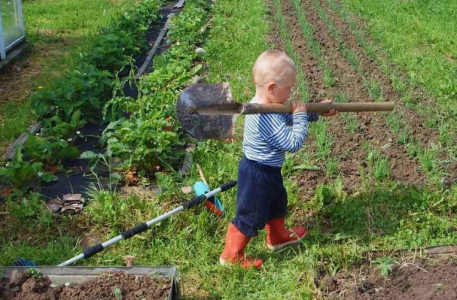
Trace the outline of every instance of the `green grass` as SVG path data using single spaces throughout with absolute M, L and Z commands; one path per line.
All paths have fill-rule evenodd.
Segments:
M 455 42 L 457 35 L 457 22 L 454 16 L 457 12 L 457 2 L 450 0 L 446 0 L 438 2 L 428 1 L 393 1 L 385 0 L 368 2 L 359 0 L 341 0 L 347 7 L 367 21 L 367 29 L 377 41 L 382 44 L 394 63 L 408 70 L 409 79 L 413 82 L 423 86 L 436 97 L 438 105 L 442 108 L 442 113 L 450 118 L 457 116 L 457 108 L 453 104 L 457 98 L 457 62 L 457 46 Z
M 20 98 L 8 103 L 0 103 L 0 149 L 4 148 L 20 135 L 36 118 L 31 109 L 27 97 L 32 91 L 50 83 L 51 79 L 71 69 L 82 50 L 90 48 L 92 41 L 97 38 L 99 29 L 109 25 L 113 18 L 123 11 L 123 7 L 133 4 L 136 0 L 119 0 L 115 1 L 103 0 L 64 0 L 60 1 L 50 0 L 37 0 L 35 1 L 25 1 L 23 5 L 27 40 L 31 46 L 31 50 L 23 77 L 13 88 L 21 90 Z

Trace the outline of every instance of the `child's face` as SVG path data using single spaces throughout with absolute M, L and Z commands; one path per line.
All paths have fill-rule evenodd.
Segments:
M 291 76 L 279 84 L 277 83 L 272 83 L 268 84 L 268 92 L 270 96 L 270 102 L 277 103 L 283 103 L 287 101 L 290 97 L 296 81 L 295 76 Z

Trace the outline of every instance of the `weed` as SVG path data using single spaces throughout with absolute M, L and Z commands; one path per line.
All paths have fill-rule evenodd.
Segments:
M 31 193 L 27 195 L 15 195 L 16 197 L 14 201 L 10 199 L 7 200 L 7 204 L 8 210 L 11 216 L 17 218 L 22 222 L 38 221 L 39 224 L 44 225 L 50 225 L 52 222 L 52 215 L 49 210 L 46 209 L 41 199 L 39 194 L 35 193 Z
M 418 153 L 418 157 L 421 163 L 422 168 L 426 171 L 429 172 L 437 171 L 439 168 L 438 164 L 437 166 L 438 151 L 438 146 L 436 145 L 432 145 L 429 147 L 425 147 L 419 150 Z
M 388 256 L 383 256 L 374 260 L 373 262 L 377 264 L 381 274 L 383 277 L 387 277 L 392 271 L 395 264 L 395 262 L 393 258 Z
M 439 130 L 439 140 L 442 147 L 445 147 L 452 146 L 455 142 L 450 132 L 450 126 L 447 124 L 440 124 L 438 128 Z
M 390 75 L 390 79 L 393 87 L 395 91 L 400 92 L 402 92 L 406 90 L 407 84 L 398 76 L 394 73 Z
M 409 127 L 404 127 L 400 129 L 398 138 L 397 139 L 398 143 L 402 145 L 406 145 L 414 141 L 410 130 Z

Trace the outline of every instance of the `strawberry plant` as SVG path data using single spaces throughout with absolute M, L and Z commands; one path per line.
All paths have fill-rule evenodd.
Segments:
M 57 114 L 51 118 L 45 119 L 43 122 L 43 126 L 41 132 L 43 136 L 51 136 L 58 140 L 62 139 L 66 140 L 74 136 L 76 131 L 85 125 L 86 121 L 82 118 L 82 114 L 80 110 L 78 110 L 73 113 L 69 122 L 64 122 Z
M 78 149 L 74 146 L 70 146 L 67 140 L 62 140 L 64 139 L 57 140 L 54 138 L 41 138 L 36 136 L 30 135 L 24 145 L 24 150 L 26 155 L 30 158 L 35 161 L 39 161 L 47 166 L 52 165 L 56 165 L 60 164 L 64 161 L 77 158 L 79 153 Z
M 35 94 L 32 98 L 32 107 L 38 114 L 47 115 L 51 113 L 54 107 L 56 116 L 57 115 L 65 121 L 69 121 L 75 111 L 80 110 L 85 113 L 84 118 L 87 120 L 95 120 L 100 118 L 100 111 L 103 105 L 103 95 L 110 90 L 112 83 L 112 76 L 110 72 L 99 70 L 92 65 L 86 64 L 82 64 L 80 69 L 72 71 L 63 78 L 55 79 L 50 89 L 44 92 Z
M 57 177 L 49 173 L 46 173 L 43 169 L 43 163 L 39 162 L 25 161 L 23 158 L 22 147 L 18 147 L 14 159 L 5 166 L 0 168 L 0 181 L 6 184 L 14 191 L 19 191 L 26 192 L 32 188 L 36 186 L 41 182 L 51 182 L 57 180 Z
M 200 72 L 202 68 L 201 64 L 194 65 L 196 44 L 201 41 L 199 30 L 207 21 L 207 15 L 205 10 L 197 5 L 199 1 L 188 3 L 187 9 L 177 17 L 172 20 L 169 36 L 169 40 L 176 43 L 165 53 L 154 61 L 154 72 L 142 78 L 139 84 L 140 96 L 135 100 L 124 97 L 114 97 L 105 106 L 104 115 L 113 118 L 122 117 L 110 123 L 104 132 L 101 141 L 106 144 L 106 156 L 117 156 L 122 158 L 126 169 L 137 168 L 142 176 L 154 174 L 158 166 L 173 166 L 181 159 L 179 149 L 185 145 L 185 140 L 183 140 L 174 117 L 175 103 L 181 89 L 189 82 L 192 77 Z M 121 116 L 125 111 L 130 114 L 128 118 Z

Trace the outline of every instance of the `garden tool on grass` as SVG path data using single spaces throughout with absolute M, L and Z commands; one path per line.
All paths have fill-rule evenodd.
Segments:
M 190 85 L 181 93 L 177 103 L 176 110 L 177 118 L 185 132 L 191 136 L 198 139 L 225 139 L 235 137 L 236 119 L 237 115 L 272 113 L 292 113 L 292 107 L 290 103 L 279 104 L 281 103 L 268 104 L 248 103 L 244 104 L 235 102 L 232 96 L 229 83 L 201 83 Z M 393 102 L 362 102 L 340 103 L 333 102 L 329 103 L 306 103 L 307 111 L 324 113 L 333 109 L 339 112 L 387 111 L 393 110 L 395 106 Z
M 224 211 L 225 211 L 223 206 L 219 199 L 216 197 L 211 197 L 206 200 L 204 204 L 206 208 L 215 214 L 216 216 L 221 217 L 224 215 Z M 199 164 L 197 162 L 196 166 L 202 180 L 202 181 L 197 182 L 193 185 L 193 189 L 197 197 L 198 196 L 199 196 L 206 193 L 210 191 L 208 184 L 201 168 Z
M 85 249 L 82 253 L 58 265 L 60 267 L 67 266 L 72 264 L 81 259 L 85 259 L 91 257 L 100 252 L 111 245 L 115 244 L 124 239 L 128 239 L 139 233 L 143 232 L 147 230 L 153 225 L 164 220 L 173 215 L 177 213 L 182 211 L 187 210 L 199 204 L 200 204 L 213 197 L 217 194 L 233 188 L 238 183 L 235 181 L 231 181 L 225 184 L 224 184 L 218 188 L 198 196 L 179 207 L 176 208 L 171 211 L 164 214 L 144 223 L 142 223 L 103 243 L 101 243 Z

